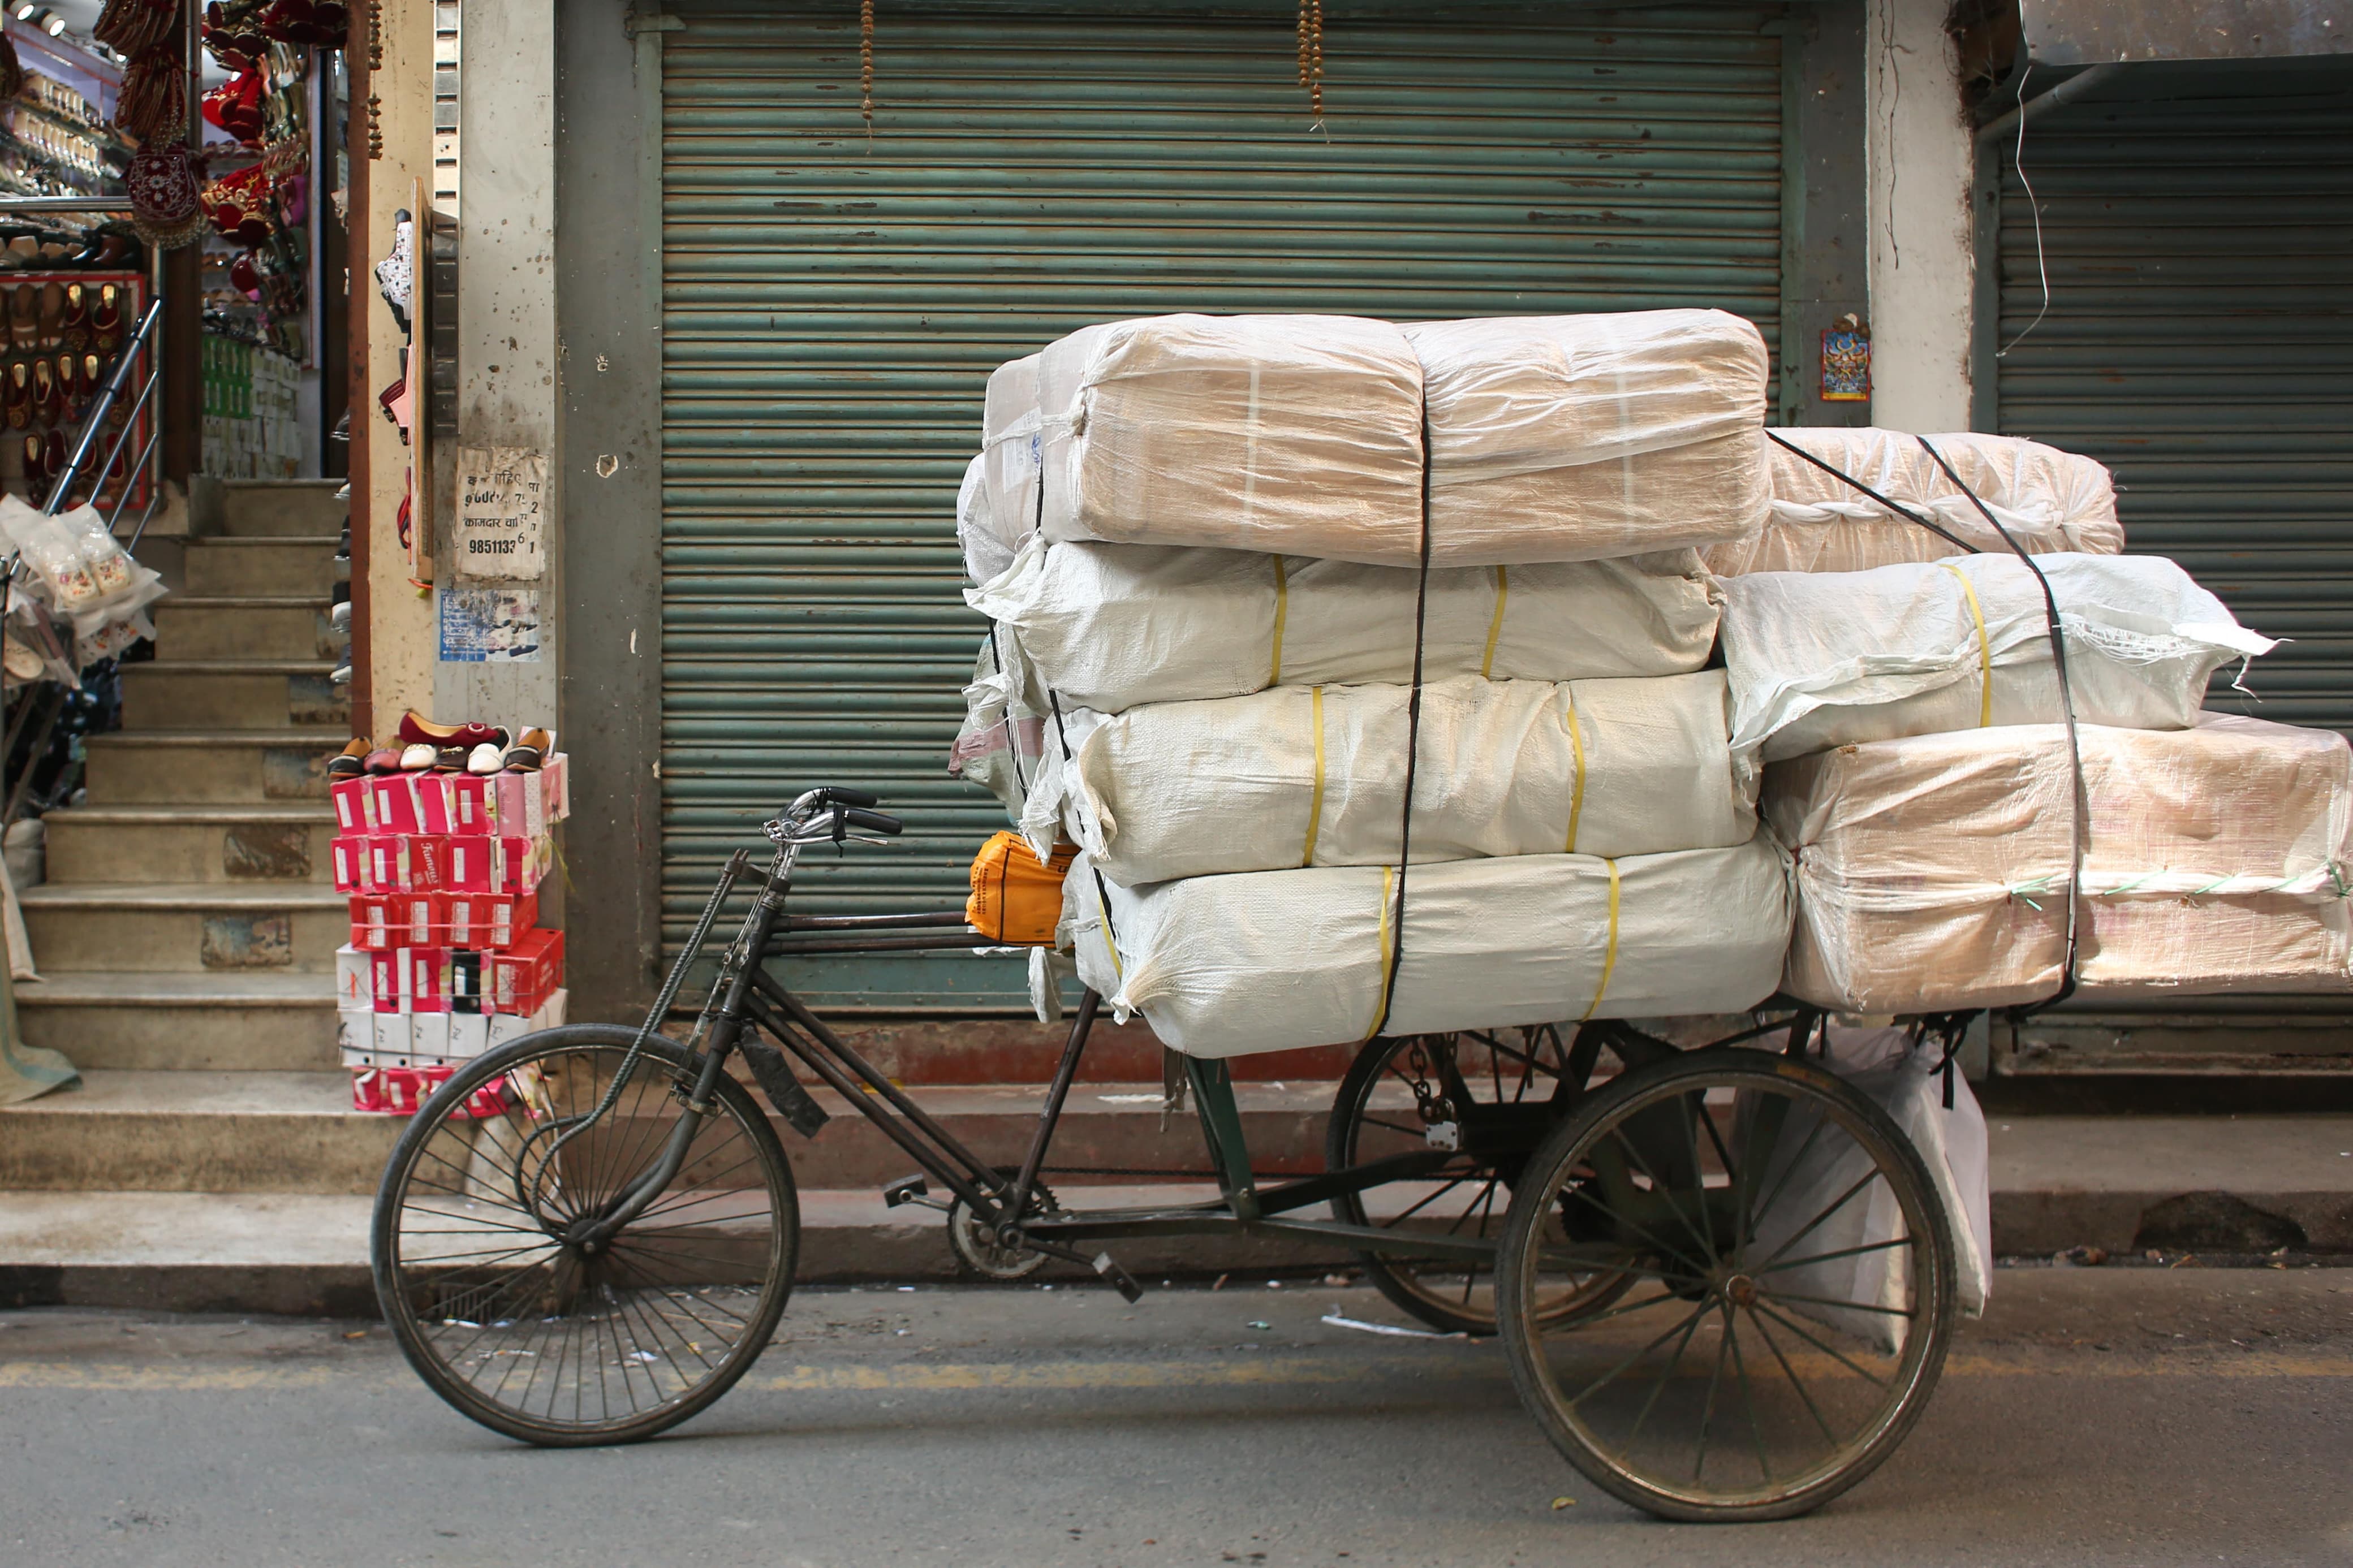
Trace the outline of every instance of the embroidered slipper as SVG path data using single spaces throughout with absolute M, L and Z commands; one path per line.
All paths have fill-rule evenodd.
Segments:
M 406 745 L 399 755 L 399 770 L 406 773 L 430 771 L 435 767 L 438 751 L 431 742 L 416 742 Z
M 537 727 L 524 730 L 516 742 L 505 750 L 502 763 L 504 771 L 522 773 L 536 772 L 541 768 L 552 739 L 547 731 Z
M 403 714 L 398 731 L 400 739 L 406 743 L 429 742 L 437 746 L 462 746 L 469 750 L 480 744 L 491 743 L 503 747 L 509 738 L 506 731 L 494 726 L 473 721 L 453 725 L 438 724 L 410 710 Z

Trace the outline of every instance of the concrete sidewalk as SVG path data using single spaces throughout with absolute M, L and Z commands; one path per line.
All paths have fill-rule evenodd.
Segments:
M 2220 1117 L 2017 1117 L 1991 1119 L 1994 1246 L 2000 1255 L 2046 1256 L 2080 1246 L 2119 1255 L 2149 1249 L 2220 1258 L 2274 1252 L 2353 1255 L 2353 1115 Z M 371 1199 L 352 1193 L 0 1192 L 0 1306 L 78 1305 L 186 1310 L 373 1316 L 366 1240 Z M 813 1189 L 801 1193 L 805 1240 L 799 1279 L 813 1281 L 949 1279 L 955 1272 L 938 1215 L 919 1207 L 886 1209 L 876 1190 Z M 1293 1241 L 1243 1237 L 1198 1237 L 1121 1245 L 1114 1253 L 1139 1278 L 1337 1265 L 1345 1253 L 1305 1250 Z M 1206 1198 L 1208 1188 L 1057 1187 L 1072 1206 Z

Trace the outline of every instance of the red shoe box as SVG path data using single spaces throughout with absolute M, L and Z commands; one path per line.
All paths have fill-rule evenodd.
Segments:
M 369 781 L 377 831 L 413 834 L 445 835 L 453 832 L 450 789 L 455 775 L 425 772 L 375 777 Z
M 380 1015 L 404 1015 L 410 1010 L 405 1005 L 405 950 L 396 948 L 369 953 L 369 995 L 371 1007 Z M 400 1053 L 406 1055 L 405 1040 Z
M 440 895 L 446 910 L 447 945 L 458 949 L 498 950 L 511 947 L 535 925 L 537 911 L 536 893 L 509 894 L 480 892 L 453 892 Z
M 336 816 L 338 832 L 344 834 L 364 834 L 376 831 L 377 824 L 372 787 L 375 780 L 364 777 L 339 781 L 331 784 L 329 793 Z
M 373 953 L 359 950 L 354 943 L 337 950 L 336 955 L 337 1006 L 346 1010 L 371 1008 L 374 994 Z
M 353 924 L 352 945 L 364 951 L 378 951 L 400 947 L 438 947 L 450 945 L 446 895 L 411 893 L 365 895 L 350 900 Z
M 356 893 L 364 890 L 366 853 L 369 837 L 364 835 L 340 835 L 331 841 L 331 865 L 333 886 L 339 892 Z
M 417 947 L 396 950 L 401 963 L 402 997 L 411 1014 L 445 1014 L 450 1010 L 452 952 L 444 947 Z
M 448 879 L 439 885 L 455 891 L 518 895 L 534 892 L 553 849 L 547 840 L 505 835 L 487 837 L 455 837 L 444 841 L 449 846 Z
M 484 954 L 489 972 L 485 984 L 484 1010 L 502 1014 L 528 1014 L 537 1011 L 564 984 L 564 949 L 562 931 L 533 928 L 510 950 Z

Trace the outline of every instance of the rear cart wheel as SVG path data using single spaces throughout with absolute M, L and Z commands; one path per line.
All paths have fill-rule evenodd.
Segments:
M 1504 1345 L 1521 1397 L 1551 1441 L 1591 1480 L 1620 1500 L 1668 1519 L 1695 1521 L 1776 1519 L 1809 1511 L 1863 1479 L 1894 1449 L 1923 1411 L 1943 1364 L 1955 1318 L 1955 1263 L 1949 1223 L 1918 1154 L 1883 1110 L 1827 1072 L 1759 1051 L 1713 1048 L 1626 1073 L 1577 1109 L 1525 1164 L 1497 1258 Z M 1609 1310 L 1567 1319 L 1541 1310 L 1563 1282 L 1588 1279 L 1599 1267 L 1638 1283 Z
M 1432 1156 L 1428 1173 L 1334 1199 L 1335 1218 L 1345 1224 L 1484 1239 L 1501 1237 L 1514 1186 L 1528 1157 L 1581 1094 L 1591 1058 L 1579 1058 L 1555 1026 L 1376 1039 L 1366 1044 L 1341 1085 L 1326 1130 L 1327 1171 L 1419 1152 Z M 1493 1265 L 1482 1259 L 1424 1258 L 1366 1252 L 1357 1255 L 1370 1282 L 1401 1310 L 1441 1331 L 1483 1335 L 1496 1332 Z M 1630 1281 L 1603 1271 L 1583 1280 L 1549 1279 L 1545 1310 L 1560 1315 L 1600 1309 Z

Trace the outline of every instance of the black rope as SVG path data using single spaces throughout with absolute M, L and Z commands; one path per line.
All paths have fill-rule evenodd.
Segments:
M 1891 511 L 1946 540 L 1968 553 L 1981 552 L 1978 548 L 1921 514 L 1885 496 L 1767 427 L 1765 433 L 1770 440 Z
M 2045 606 L 2047 632 L 2053 656 L 2071 766 L 2071 863 L 2067 890 L 2065 963 L 2061 989 L 2036 1008 L 2052 1006 L 2067 999 L 2075 990 L 2078 951 L 2077 890 L 2082 874 L 2089 813 L 2075 711 L 2073 703 L 2061 614 L 2048 579 L 2032 558 L 1925 437 L 1915 438 L 2029 570 L 2040 587 Z
M 1408 756 L 1400 827 L 1400 846 L 1396 891 L 1396 913 L 1391 934 L 1389 962 L 1379 1009 L 1371 1035 L 1378 1036 L 1387 1026 L 1402 963 L 1402 950 L 1407 905 L 1406 888 L 1410 858 L 1410 828 L 1418 758 L 1418 736 L 1424 684 L 1424 641 L 1428 583 L 1430 568 L 1431 543 L 1430 517 L 1431 484 L 1430 431 L 1425 386 L 1422 407 L 1423 451 L 1414 647 L 1409 709 Z

